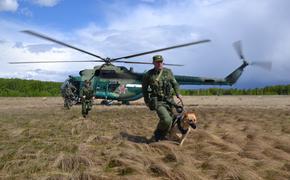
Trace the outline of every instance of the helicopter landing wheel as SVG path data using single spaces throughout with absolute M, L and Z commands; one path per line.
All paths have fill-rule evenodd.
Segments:
M 109 101 L 110 100 L 102 100 L 101 103 L 101 105 L 111 106 L 113 104 L 113 100 Z
M 122 104 L 125 105 L 130 105 L 130 102 L 128 101 L 122 101 Z

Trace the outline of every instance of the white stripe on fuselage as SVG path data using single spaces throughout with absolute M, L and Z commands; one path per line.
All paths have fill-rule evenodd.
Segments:
M 131 88 L 142 88 L 142 85 L 140 84 L 126 84 L 126 88 L 130 87 Z

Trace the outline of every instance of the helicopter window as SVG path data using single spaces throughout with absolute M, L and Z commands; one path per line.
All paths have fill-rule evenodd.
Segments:
M 215 81 L 211 79 L 207 79 L 203 82 L 209 83 L 213 83 Z
M 96 76 L 99 76 L 100 72 L 100 70 L 96 70 L 95 73 Z
M 109 84 L 108 86 L 108 90 L 112 92 L 113 91 L 115 91 L 119 84 Z
M 120 69 L 124 71 L 128 72 L 128 69 L 126 67 L 122 66 L 120 66 Z
M 117 76 L 116 72 L 113 70 L 102 70 L 100 74 L 101 77 L 108 78 L 116 78 Z

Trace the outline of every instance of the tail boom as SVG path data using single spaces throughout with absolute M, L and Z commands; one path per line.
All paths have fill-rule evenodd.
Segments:
M 236 69 L 234 71 L 224 78 L 213 78 L 203 77 L 185 76 L 175 76 L 175 77 L 177 81 L 180 85 L 231 85 L 235 84 L 242 74 L 245 67 L 249 65 L 248 62 L 244 61 L 243 60 L 243 64 Z

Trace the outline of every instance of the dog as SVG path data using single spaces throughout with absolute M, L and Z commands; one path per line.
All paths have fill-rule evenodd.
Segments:
M 192 128 L 192 129 L 196 129 L 197 118 L 195 114 L 194 113 L 184 112 L 183 112 L 174 119 L 173 123 L 168 135 L 168 140 L 177 141 L 179 144 L 179 146 L 182 146 L 184 142 Z

